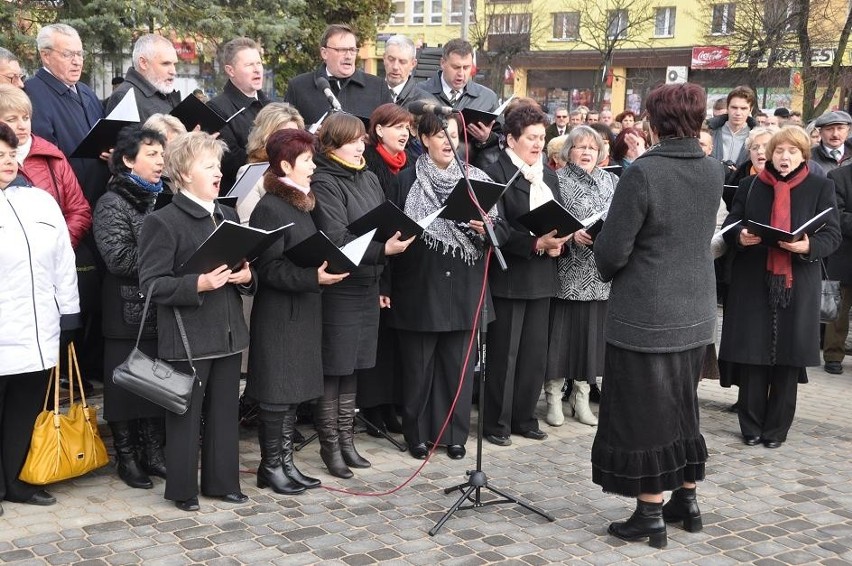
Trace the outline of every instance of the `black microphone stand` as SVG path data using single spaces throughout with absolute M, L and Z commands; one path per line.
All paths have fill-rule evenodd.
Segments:
M 482 455 L 484 432 L 485 388 L 487 355 L 486 348 L 488 313 L 486 296 L 482 303 L 479 327 L 479 349 L 480 375 L 477 426 L 476 468 L 466 472 L 468 479 L 463 483 L 444 489 L 446 495 L 458 490 L 462 494 L 427 534 L 434 536 L 457 510 L 477 509 L 493 505 L 514 503 L 552 522 L 556 520 L 553 516 L 538 508 L 518 498 L 501 491 L 490 484 L 486 474 L 482 468 Z M 487 217 L 487 212 L 481 209 L 471 185 L 466 169 L 455 151 L 454 157 L 461 170 L 467 185 L 470 197 L 479 209 L 486 228 L 487 239 L 503 271 L 507 270 L 507 266 L 498 246 L 495 235 Z M 481 494 L 483 488 L 501 498 L 482 501 Z M 442 125 L 446 138 L 450 140 L 445 117 Z M 520 173 L 520 169 L 506 185 L 511 185 Z M 466 501 L 470 501 L 470 505 L 462 505 Z

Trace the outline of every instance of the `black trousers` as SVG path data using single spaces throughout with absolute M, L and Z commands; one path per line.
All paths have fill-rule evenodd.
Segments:
M 484 434 L 507 436 L 511 433 L 520 434 L 533 430 L 539 430 L 539 424 L 534 414 L 546 374 L 550 298 L 534 299 L 510 299 L 493 297 L 496 320 L 489 325 L 487 335 Z
M 778 366 L 744 365 L 740 377 L 738 400 L 738 414 L 742 435 L 747 436 L 758 436 L 766 440 L 785 441 L 794 418 L 796 408 L 798 377 L 803 369 L 798 367 Z
M 239 385 L 241 357 L 239 353 L 220 358 L 198 360 L 194 362 L 201 385 L 195 388 L 189 409 L 182 416 L 166 411 L 166 433 L 167 441 L 165 452 L 168 473 L 164 498 L 182 502 L 198 495 L 198 454 L 202 414 L 204 419 L 204 428 L 201 446 L 201 493 L 210 496 L 222 496 L 240 491 L 239 472 Z M 175 370 L 191 373 L 188 362 L 174 362 Z
M 23 502 L 27 500 L 42 487 L 22 482 L 17 478 L 27 457 L 36 418 L 42 409 L 48 382 L 49 370 L 37 372 L 0 376 L 0 500 Z
M 399 330 L 398 335 L 402 371 L 403 391 L 402 415 L 403 419 L 403 431 L 407 442 L 412 445 L 428 441 L 435 441 L 455 397 L 471 331 L 431 332 L 416 332 Z M 447 445 L 464 445 L 468 437 L 470 425 L 471 401 L 473 386 L 473 371 L 476 359 L 476 353 L 474 348 L 464 369 L 464 384 L 451 419 L 440 442 Z

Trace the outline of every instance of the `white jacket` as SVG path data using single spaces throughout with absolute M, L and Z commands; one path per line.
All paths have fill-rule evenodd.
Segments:
M 47 191 L 27 186 L 10 186 L 0 192 L 0 376 L 45 370 L 56 365 L 59 352 L 60 319 L 64 318 L 62 327 L 73 328 L 80 313 L 75 259 L 67 227 L 60 209 L 53 197 Z

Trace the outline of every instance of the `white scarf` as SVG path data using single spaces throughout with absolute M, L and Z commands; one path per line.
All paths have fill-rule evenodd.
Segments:
M 521 171 L 523 176 L 530 184 L 530 199 L 529 208 L 532 210 L 553 199 L 553 194 L 550 188 L 543 180 L 543 162 L 539 158 L 533 166 L 526 163 L 510 148 L 505 149 L 513 164 Z

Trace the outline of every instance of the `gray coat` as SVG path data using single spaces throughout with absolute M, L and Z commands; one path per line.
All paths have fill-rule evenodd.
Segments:
M 633 162 L 621 175 L 605 224 L 594 245 L 594 255 L 602 280 L 612 282 L 605 336 L 608 342 L 622 349 L 643 352 L 681 352 L 713 342 L 716 318 L 715 276 L 709 242 L 714 234 L 724 175 L 715 160 L 705 156 L 696 138 L 664 139 Z

